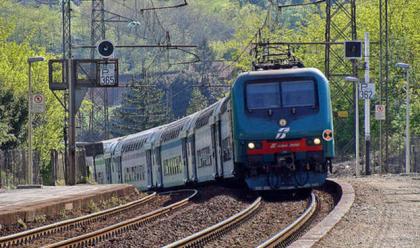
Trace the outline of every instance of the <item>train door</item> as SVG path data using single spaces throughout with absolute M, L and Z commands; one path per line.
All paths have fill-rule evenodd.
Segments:
M 115 183 L 122 183 L 121 173 L 122 175 L 121 166 L 121 155 L 117 155 L 119 156 L 113 156 L 111 160 L 112 164 L 111 166 L 112 166 L 114 172 L 112 174 L 112 181 Z
M 231 123 L 231 112 L 228 103 L 224 111 L 223 111 L 220 118 L 220 122 L 221 138 L 220 137 L 221 143 L 221 159 L 223 166 L 223 177 L 228 178 L 233 176 L 234 169 L 233 156 L 232 134 Z
M 163 185 L 162 169 L 161 152 L 161 148 L 159 144 L 159 147 L 155 147 L 153 150 L 153 161 L 154 159 L 153 168 L 153 182 L 155 183 L 155 187 L 162 187 Z
M 219 177 L 223 177 L 224 176 L 224 172 L 222 154 L 222 139 L 221 126 L 221 122 L 220 120 L 216 122 L 215 134 L 216 140 L 216 145 L 215 149 L 216 153 L 215 157 L 216 157 L 218 169 L 218 175 Z
M 95 179 L 98 184 L 103 184 L 107 183 L 106 179 L 106 175 L 105 162 L 104 155 L 100 154 L 95 157 L 95 164 L 94 162 L 95 169 L 94 171 L 95 175 Z
M 184 165 L 182 159 L 183 154 L 182 149 L 182 144 L 181 140 L 175 140 L 168 143 L 162 144 L 161 147 L 162 176 L 163 180 L 163 186 L 168 187 L 179 186 L 184 184 Z
M 195 137 L 194 132 L 192 135 L 188 136 L 187 146 L 188 148 L 188 167 L 189 181 L 196 181 L 197 179 L 197 175 L 196 158 L 195 141 Z
M 188 160 L 188 141 L 188 139 L 186 137 L 181 139 L 182 145 L 182 160 L 184 168 L 184 180 L 186 183 L 189 179 L 189 175 Z
M 106 179 L 106 183 L 111 184 L 112 184 L 112 172 L 113 174 L 112 169 L 111 158 L 112 157 L 109 156 L 105 157 L 105 167 Z
M 147 174 L 147 188 L 149 189 L 153 187 L 153 176 L 152 159 L 152 149 L 147 149 L 146 152 L 146 156 Z
M 214 175 L 216 178 L 219 177 L 219 169 L 217 157 L 217 123 L 211 125 L 211 137 L 212 149 L 211 158 L 213 162 L 214 166 L 213 165 L 214 171 Z
M 142 190 L 146 190 L 147 188 L 147 156 L 145 151 L 143 150 L 139 150 L 141 151 L 137 151 L 138 158 L 136 155 L 134 170 L 134 179 L 135 185 L 141 189 Z
M 205 125 L 195 131 L 195 138 L 196 158 L 197 178 L 197 182 L 201 182 L 213 180 L 215 176 L 215 164 L 213 158 L 213 150 L 211 125 Z

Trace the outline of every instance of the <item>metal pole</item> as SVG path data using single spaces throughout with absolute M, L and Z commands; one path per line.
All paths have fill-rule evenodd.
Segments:
M 370 174 L 370 100 L 368 97 L 365 101 L 364 109 L 365 113 L 365 142 L 366 146 L 365 163 L 365 174 L 368 175 Z M 370 81 L 370 77 L 369 72 L 370 74 L 369 55 L 370 51 L 369 50 L 369 33 L 365 31 L 365 82 L 367 85 Z
M 28 184 L 32 184 L 32 169 L 33 165 L 32 146 L 32 96 L 32 71 L 31 67 L 32 63 L 28 61 L 29 67 L 29 79 L 28 100 L 28 159 L 27 172 L 28 178 L 27 182 Z
M 358 95 L 359 89 L 359 81 L 356 81 L 354 82 L 355 86 L 355 92 L 356 90 L 355 97 L 355 144 L 355 151 L 356 167 L 355 165 L 356 171 L 356 177 L 360 176 L 359 161 L 360 161 L 359 152 L 359 108 L 358 104 L 359 100 L 359 93 Z
M 411 163 L 410 154 L 410 98 L 409 79 L 409 68 L 407 68 L 406 71 L 406 106 L 406 153 L 406 173 L 410 173 L 410 167 Z
M 76 112 L 75 105 L 76 96 L 74 68 L 73 60 L 68 58 L 68 65 L 69 71 L 68 69 L 69 75 L 68 73 L 69 91 L 69 128 L 68 136 L 69 144 L 69 173 L 68 177 L 69 181 L 69 185 L 75 185 L 75 173 L 76 161 L 75 157 L 76 147 L 75 142 L 76 144 L 75 135 L 75 116 Z

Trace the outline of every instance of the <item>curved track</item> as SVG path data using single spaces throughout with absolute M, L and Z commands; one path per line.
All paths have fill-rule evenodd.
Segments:
M 91 214 L 67 220 L 62 221 L 47 225 L 25 231 L 2 237 L 0 237 L 0 248 L 27 244 L 33 240 L 42 237 L 56 233 L 66 231 L 76 227 L 82 226 L 99 220 L 108 217 L 112 216 L 139 206 L 153 199 L 156 195 L 156 193 L 152 193 L 152 194 L 135 201 L 130 202 L 126 204 Z
M 266 241 L 258 246 L 258 248 L 279 247 L 286 247 L 290 241 L 294 240 L 294 238 L 298 236 L 310 223 L 314 216 L 316 215 L 318 207 L 318 202 L 317 198 L 313 192 L 311 195 L 307 209 L 304 212 L 300 217 Z
M 261 197 L 258 197 L 252 204 L 242 211 L 235 215 L 219 223 L 201 231 L 183 239 L 175 242 L 164 247 L 166 248 L 179 247 L 199 247 L 203 246 L 203 244 L 208 242 L 216 238 L 221 235 L 226 231 L 238 224 L 256 212 L 261 204 Z
M 207 243 L 218 238 L 221 235 L 236 227 L 246 219 L 255 214 L 261 205 L 261 197 L 260 197 L 244 210 L 228 219 L 183 239 L 168 245 L 164 248 L 183 247 L 203 247 Z M 318 207 L 317 198 L 312 192 L 308 201 L 308 206 L 302 215 L 292 223 L 273 236 L 258 247 L 262 248 L 267 247 L 271 247 L 286 246 L 290 240 L 291 240 L 295 237 L 308 226 L 310 222 L 316 214 Z
M 179 190 L 177 191 L 173 191 L 162 193 L 163 194 L 168 194 L 182 192 L 191 192 L 191 195 L 179 201 L 167 206 L 137 217 L 100 229 L 96 231 L 72 238 L 52 244 L 44 246 L 49 248 L 56 247 L 84 247 L 93 245 L 97 243 L 105 240 L 132 229 L 138 229 L 142 224 L 147 223 L 151 221 L 164 214 L 188 204 L 191 199 L 197 195 L 198 191 L 196 190 Z

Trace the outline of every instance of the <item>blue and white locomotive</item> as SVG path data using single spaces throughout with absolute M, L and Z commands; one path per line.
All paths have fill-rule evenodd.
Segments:
M 255 71 L 243 73 L 234 82 L 230 96 L 224 98 L 205 109 L 171 123 L 138 133 L 115 139 L 103 141 L 103 154 L 93 157 L 92 170 L 98 183 L 127 183 L 135 185 L 143 190 L 179 186 L 189 183 L 198 183 L 221 179 L 234 178 L 245 181 L 251 190 L 277 190 L 309 188 L 324 184 L 334 154 L 333 123 L 328 79 L 318 70 L 305 68 L 279 70 Z

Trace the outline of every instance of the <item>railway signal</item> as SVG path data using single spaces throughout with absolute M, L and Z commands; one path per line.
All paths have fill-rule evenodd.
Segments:
M 345 58 L 351 60 L 357 59 L 361 59 L 362 57 L 362 41 L 346 41 L 344 42 L 345 54 Z
M 114 46 L 112 42 L 107 40 L 106 40 L 99 42 L 97 46 L 97 50 L 99 54 L 102 58 L 108 58 L 113 56 L 114 50 Z

